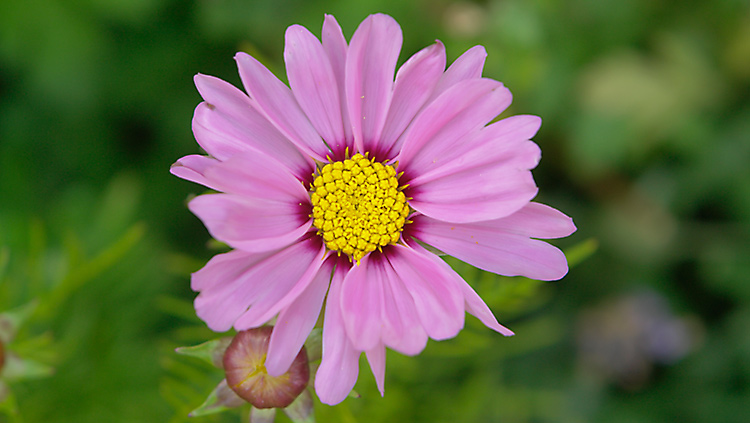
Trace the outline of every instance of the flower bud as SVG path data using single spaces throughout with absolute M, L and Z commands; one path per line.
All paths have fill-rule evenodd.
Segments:
M 292 403 L 306 387 L 309 380 L 309 369 L 306 351 L 303 347 L 286 373 L 277 377 L 269 376 L 264 364 L 273 327 L 267 326 L 238 332 L 224 353 L 223 364 L 228 386 L 240 397 L 247 401 L 257 408 L 283 408 Z
M 2 341 L 0 339 L 0 373 L 1 373 L 4 366 L 5 360 L 5 354 L 4 345 Z

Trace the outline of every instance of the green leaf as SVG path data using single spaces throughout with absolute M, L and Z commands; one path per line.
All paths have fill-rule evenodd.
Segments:
M 197 417 L 221 412 L 242 406 L 246 403 L 243 399 L 238 396 L 229 388 L 225 379 L 219 383 L 219 384 L 209 395 L 205 402 L 189 413 L 189 417 Z
M 320 360 L 322 356 L 322 328 L 316 328 L 312 330 L 305 343 L 305 346 L 309 362 L 314 362 Z
M 195 346 L 179 347 L 175 349 L 176 353 L 198 358 L 218 368 L 223 368 L 223 356 L 226 349 L 232 341 L 233 337 L 224 337 L 205 342 Z
M 37 301 L 34 300 L 26 304 L 0 314 L 0 342 L 7 344 L 12 341 L 19 328 L 31 315 L 37 306 Z
M 3 369 L 3 379 L 9 381 L 14 381 L 30 379 L 38 379 L 50 376 L 54 373 L 54 368 L 50 366 L 33 360 L 20 358 L 16 355 L 11 353 L 6 353 L 6 362 Z
M 40 314 L 46 317 L 51 317 L 58 308 L 61 303 L 66 299 L 75 291 L 89 281 L 97 277 L 102 273 L 118 263 L 145 235 L 146 227 L 144 223 L 140 222 L 134 224 L 115 242 L 97 255 L 91 260 L 73 268 L 65 278 L 50 294 L 40 306 Z
M 9 417 L 8 423 L 18 423 L 22 422 L 21 416 L 20 416 L 17 403 L 14 395 L 12 391 L 10 391 L 9 387 L 0 381 L 0 416 L 4 414 Z M 0 419 L 1 422 L 6 420 Z
M 565 250 L 565 254 L 567 258 L 569 266 L 573 267 L 580 263 L 591 256 L 597 251 L 599 244 L 598 240 L 594 238 L 589 238 Z
M 273 423 L 275 419 L 276 412 L 276 408 L 259 409 L 254 407 L 252 407 L 250 414 L 250 423 Z
M 3 282 L 7 274 L 10 255 L 10 249 L 6 246 L 2 246 L 0 249 L 0 283 Z
M 306 389 L 288 406 L 282 410 L 294 423 L 313 423 L 315 422 L 313 406 L 313 400 L 310 391 Z

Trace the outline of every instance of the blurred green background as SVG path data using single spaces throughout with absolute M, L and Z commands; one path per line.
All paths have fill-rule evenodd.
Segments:
M 201 100 L 191 78 L 200 71 L 240 85 L 232 55 L 240 50 L 252 53 L 283 79 L 284 29 L 297 22 L 319 35 L 324 13 L 335 14 L 348 38 L 368 13 L 385 12 L 397 19 L 405 32 L 401 61 L 438 38 L 445 43 L 451 61 L 472 45 L 483 44 L 489 53 L 484 75 L 504 82 L 515 95 L 509 114 L 527 113 L 543 116 L 543 127 L 535 138 L 544 156 L 534 175 L 541 189 L 538 199 L 572 215 L 580 230 L 558 243 L 576 264 L 561 282 L 547 283 L 493 276 L 450 261 L 481 293 L 500 320 L 518 334 L 511 339 L 495 335 L 472 318 L 457 339 L 431 343 L 418 358 L 389 353 L 385 398 L 380 399 L 365 363 L 357 387 L 362 396 L 333 407 L 316 404 L 318 422 L 746 422 L 750 413 L 750 51 L 750 8 L 746 0 L 685 1 L 623 0 L 346 1 L 338 0 L 13 0 L 0 2 L 0 312 L 37 300 L 36 309 L 7 348 L 26 360 L 56 369 L 51 376 L 34 378 L 0 377 L 0 422 L 237 422 L 246 411 L 188 419 L 223 375 L 196 360 L 174 354 L 175 346 L 196 344 L 214 336 L 193 315 L 188 276 L 217 252 L 201 223 L 185 208 L 185 200 L 202 188 L 169 175 L 169 165 L 183 155 L 199 153 L 189 128 L 193 109 Z

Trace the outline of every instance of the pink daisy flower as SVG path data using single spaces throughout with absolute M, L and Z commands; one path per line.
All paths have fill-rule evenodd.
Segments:
M 287 29 L 284 55 L 290 89 L 254 58 L 241 52 L 235 56 L 246 93 L 217 78 L 198 74 L 194 80 L 204 100 L 194 112 L 193 129 L 197 142 L 210 156 L 189 155 L 174 163 L 171 173 L 219 192 L 191 199 L 188 207 L 204 222 L 212 236 L 234 249 L 216 256 L 192 276 L 191 288 L 200 293 L 194 302 L 197 314 L 215 331 L 258 327 L 276 318 L 265 365 L 271 377 L 285 373 L 317 321 L 325 300 L 322 360 L 315 379 L 315 389 L 322 402 L 335 405 L 346 397 L 356 383 L 360 353 L 365 353 L 382 395 L 384 384 L 386 346 L 407 355 L 419 354 L 429 338 L 440 340 L 453 337 L 462 329 L 466 311 L 504 336 L 513 334 L 500 324 L 474 290 L 447 264 L 421 244 L 429 245 L 479 268 L 503 275 L 555 281 L 567 274 L 567 263 L 562 251 L 540 239 L 564 237 L 576 230 L 570 218 L 552 208 L 531 201 L 538 192 L 530 171 L 540 161 L 539 147 L 531 141 L 542 121 L 537 116 L 516 116 L 489 123 L 511 104 L 511 93 L 498 81 L 481 77 L 486 52 L 480 45 L 468 50 L 446 70 L 446 52 L 440 41 L 416 53 L 395 72 L 402 41 L 401 27 L 390 16 L 375 14 L 362 21 L 348 45 L 335 18 L 326 15 L 320 40 L 298 24 Z

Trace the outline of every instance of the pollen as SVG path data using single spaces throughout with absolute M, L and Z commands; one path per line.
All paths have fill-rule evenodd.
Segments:
M 357 263 L 366 255 L 387 245 L 398 243 L 410 209 L 405 196 L 398 182 L 398 175 L 393 166 L 378 162 L 361 154 L 357 154 L 350 158 L 325 164 L 314 176 L 310 194 L 313 207 L 312 213 L 313 223 L 328 249 L 346 254 Z

